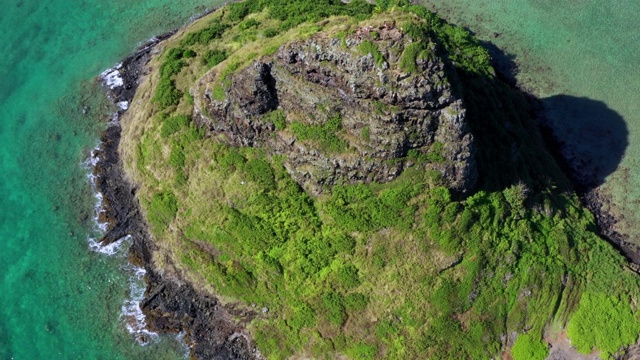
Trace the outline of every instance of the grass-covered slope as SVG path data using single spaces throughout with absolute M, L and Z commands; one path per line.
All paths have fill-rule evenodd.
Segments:
M 390 358 L 483 359 L 509 352 L 515 359 L 544 358 L 548 350 L 544 339 L 565 328 L 576 349 L 587 353 L 597 348 L 605 358 L 636 340 L 640 329 L 637 307 L 638 275 L 627 267 L 624 259 L 595 233 L 594 219 L 580 204 L 550 156 L 546 153 L 523 97 L 496 79 L 486 51 L 464 30 L 445 23 L 421 7 L 383 0 L 374 6 L 359 0 L 346 5 L 331 0 L 298 1 L 251 0 L 228 6 L 200 20 L 165 43 L 164 51 L 150 64 L 155 70 L 140 88 L 123 122 L 122 153 L 128 173 L 139 186 L 139 197 L 159 249 L 158 266 L 170 260 L 197 286 L 220 295 L 224 300 L 269 309 L 249 324 L 260 351 L 269 358 L 306 357 L 334 359 L 339 354 L 355 359 Z M 477 142 L 480 183 L 477 191 L 464 199 L 442 187 L 437 174 L 411 166 L 392 182 L 336 186 L 317 198 L 306 194 L 285 170 L 283 156 L 272 156 L 262 149 L 230 146 L 221 135 L 208 133 L 191 120 L 197 81 L 213 67 L 222 92 L 227 76 L 292 40 L 323 32 L 342 40 L 372 19 L 399 20 L 402 31 L 416 41 L 401 61 L 404 71 L 415 71 L 415 62 L 432 42 L 449 65 L 450 77 L 464 99 L 469 124 Z M 277 131 L 283 131 L 286 123 L 276 111 L 271 117 Z M 300 128 L 296 136 L 314 138 L 312 130 Z

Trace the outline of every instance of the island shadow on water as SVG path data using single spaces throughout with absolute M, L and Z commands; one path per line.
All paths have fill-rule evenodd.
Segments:
M 609 176 L 618 169 L 629 144 L 629 132 L 624 118 L 601 101 L 563 94 L 542 98 L 535 97 L 531 91 L 517 81 L 518 68 L 515 55 L 506 53 L 490 42 L 483 42 L 483 46 L 489 50 L 498 79 L 486 77 L 483 82 L 498 90 L 494 96 L 494 105 L 481 104 L 474 117 L 475 136 L 480 148 L 478 155 L 478 168 L 481 178 L 486 179 L 480 183 L 481 190 L 498 191 L 519 182 L 523 182 L 533 189 L 544 190 L 552 187 L 560 191 L 575 190 L 583 203 L 596 217 L 598 233 L 607 240 L 632 263 L 640 264 L 640 247 L 630 242 L 628 236 L 617 232 L 615 224 L 620 220 L 608 210 L 609 198 L 599 190 Z M 471 91 L 465 91 L 465 101 L 475 96 Z M 476 87 L 473 91 L 482 92 L 486 90 L 482 87 Z M 542 67 L 538 70 L 544 72 L 549 70 Z
M 602 101 L 562 94 L 540 99 L 532 95 L 530 90 L 519 84 L 516 77 L 519 71 L 516 56 L 505 52 L 490 42 L 483 42 L 483 46 L 487 48 L 492 58 L 492 63 L 499 78 L 513 88 L 525 93 L 539 122 L 547 147 L 571 181 L 576 191 L 583 195 L 601 186 L 609 175 L 616 171 L 622 160 L 629 142 L 629 131 L 623 117 Z M 548 71 L 542 67 L 540 71 Z
M 556 95 L 542 100 L 544 108 L 544 115 L 542 119 L 542 125 L 546 127 L 555 140 L 558 151 L 570 171 L 570 175 L 578 191 L 582 193 L 595 189 L 604 183 L 605 179 L 617 169 L 623 157 L 629 143 L 628 138 L 628 128 L 623 118 L 603 102 L 582 97 L 577 97 L 566 95 Z

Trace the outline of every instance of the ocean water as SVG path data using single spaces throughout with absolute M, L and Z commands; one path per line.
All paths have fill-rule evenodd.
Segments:
M 135 305 L 131 300 L 141 295 L 140 272 L 127 266 L 124 251 L 116 249 L 91 250 L 89 238 L 97 235 L 94 219 L 95 196 L 92 191 L 85 163 L 112 111 L 97 85 L 96 76 L 132 51 L 141 42 L 155 35 L 184 24 L 194 15 L 222 2 L 218 0 L 154 0 L 124 1 L 51 0 L 46 2 L 31 0 L 3 0 L 0 13 L 0 202 L 0 359 L 163 359 L 184 358 L 185 348 L 172 336 L 156 339 L 146 346 L 140 346 L 126 328 L 137 324 L 122 314 L 123 310 L 134 313 Z M 103 253 L 112 250 L 112 257 Z
M 0 23 L 0 167 L 0 359 L 168 359 L 184 357 L 184 347 L 172 336 L 156 339 L 146 346 L 140 346 L 128 329 L 137 325 L 121 313 L 136 313 L 132 299 L 140 295 L 140 272 L 127 266 L 124 253 L 115 249 L 91 250 L 89 238 L 97 236 L 94 215 L 95 198 L 87 174 L 86 161 L 112 111 L 96 85 L 95 77 L 134 49 L 142 40 L 187 22 L 192 15 L 222 2 L 218 0 L 61 1 L 3 0 Z M 640 99 L 640 71 L 636 70 L 640 59 L 640 29 L 637 25 L 640 2 L 629 0 L 612 2 L 575 0 L 563 2 L 544 0 L 420 0 L 424 5 L 437 10 L 448 20 L 465 26 L 503 48 L 520 64 L 519 80 L 544 100 L 556 128 L 596 173 L 596 180 L 616 200 L 612 210 L 626 216 L 619 229 L 636 236 L 640 233 Z M 116 255 L 104 255 L 109 250 Z
M 622 220 L 617 225 L 617 230 L 630 236 L 630 240 L 640 245 L 640 72 L 637 67 L 640 62 L 640 2 L 636 0 L 620 0 L 614 1 L 592 0 L 553 1 L 549 0 L 418 0 L 421 4 L 439 13 L 448 21 L 467 27 L 481 39 L 494 43 L 519 65 L 518 82 L 531 89 L 542 100 L 558 136 L 574 151 L 576 165 L 591 174 L 594 185 L 598 185 L 612 200 L 609 210 Z

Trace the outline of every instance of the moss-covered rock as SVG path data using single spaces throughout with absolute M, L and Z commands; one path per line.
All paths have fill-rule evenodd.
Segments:
M 270 154 L 285 155 L 285 167 L 300 185 L 315 194 L 336 184 L 348 184 L 393 181 L 407 166 L 418 166 L 437 171 L 447 187 L 466 194 L 474 188 L 477 176 L 473 138 L 466 123 L 464 106 L 460 96 L 455 95 L 447 75 L 445 62 L 439 56 L 421 60 L 414 58 L 415 70 L 407 73 L 399 65 L 404 50 L 416 41 L 385 21 L 359 23 L 352 34 L 341 36 L 336 32 L 321 32 L 305 40 L 290 41 L 280 47 L 274 55 L 259 58 L 243 69 L 230 74 L 214 69 L 207 79 L 195 111 L 199 116 L 198 122 L 209 129 L 212 134 L 224 133 L 232 145 L 261 147 Z M 281 130 L 271 123 L 269 112 L 280 110 L 285 120 Z M 407 156 L 434 152 L 438 153 L 437 161 L 429 161 L 427 156 Z M 225 83 L 223 98 L 214 95 L 215 89 Z M 360 135 L 366 127 L 368 136 L 364 138 Z M 445 144 L 434 150 L 433 144 Z M 369 44 L 363 52 L 363 44 Z
M 447 24 L 425 9 L 402 1 L 379 1 L 376 8 L 365 2 L 249 0 L 228 6 L 200 20 L 162 44 L 165 50 L 149 63 L 149 71 L 122 121 L 123 135 L 120 150 L 127 172 L 138 187 L 137 193 L 155 238 L 154 257 L 158 269 L 172 263 L 179 275 L 205 293 L 218 295 L 223 305 L 254 313 L 248 328 L 262 353 L 271 358 L 495 358 L 515 345 L 514 354 L 544 354 L 544 334 L 561 331 L 569 323 L 571 336 L 582 336 L 581 351 L 603 345 L 607 355 L 633 341 L 631 334 L 619 342 L 611 331 L 592 338 L 584 334 L 593 306 L 588 293 L 612 300 L 615 316 L 607 326 L 636 330 L 638 274 L 627 270 L 625 259 L 595 234 L 594 218 L 581 205 L 544 146 L 525 98 L 495 77 L 487 52 L 466 30 Z M 190 94 L 163 102 L 151 100 L 163 94 L 168 80 L 176 94 Z

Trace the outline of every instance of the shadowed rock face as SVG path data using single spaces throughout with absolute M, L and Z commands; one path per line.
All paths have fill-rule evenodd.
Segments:
M 243 329 L 244 324 L 238 325 L 231 319 L 232 315 L 243 318 L 252 318 L 255 314 L 238 313 L 232 314 L 214 298 L 198 293 L 188 284 L 178 282 L 171 279 L 163 279 L 154 273 L 150 273 L 148 281 L 149 287 L 141 307 L 145 314 L 149 330 L 164 333 L 172 333 L 185 332 L 192 358 L 227 360 L 231 359 L 244 360 L 259 358 L 254 345 L 249 340 Z
M 445 63 L 435 55 L 435 45 L 430 50 L 430 55 L 416 61 L 417 72 L 404 72 L 400 66 L 403 51 L 412 40 L 397 29 L 384 30 L 376 40 L 365 40 L 355 36 L 344 39 L 318 34 L 307 40 L 291 42 L 283 46 L 272 56 L 261 58 L 248 67 L 233 74 L 223 100 L 213 99 L 212 90 L 217 82 L 214 76 L 206 76 L 199 82 L 205 93 L 196 104 L 197 121 L 214 133 L 225 133 L 230 143 L 240 146 L 258 146 L 273 154 L 286 155 L 285 166 L 296 181 L 311 193 L 321 193 L 326 186 L 362 182 L 387 182 L 396 178 L 408 166 L 424 166 L 440 173 L 446 186 L 456 191 L 467 192 L 474 188 L 477 178 L 474 141 L 466 123 L 463 102 L 454 92 L 445 72 Z M 300 139 L 290 124 L 320 128 L 338 116 L 341 120 L 340 128 L 332 133 L 344 144 L 340 150 L 328 149 L 317 141 Z M 287 128 L 279 131 L 269 120 L 269 112 L 277 109 L 284 111 Z M 364 41 L 368 41 L 378 48 L 384 60 L 360 50 Z M 417 158 L 415 154 L 432 155 Z

